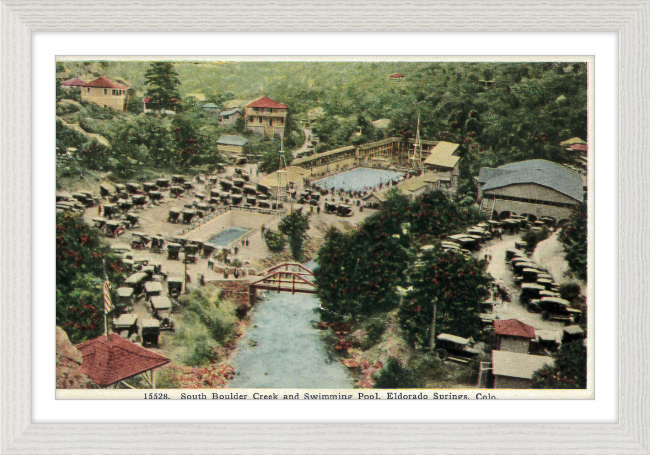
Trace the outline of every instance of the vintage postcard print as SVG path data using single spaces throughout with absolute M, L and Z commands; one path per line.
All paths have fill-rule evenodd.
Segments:
M 400 399 L 593 398 L 593 296 L 591 292 L 593 129 L 593 59 L 586 57 L 530 58 L 228 58 L 97 57 L 60 57 L 56 62 L 56 265 L 56 386 L 58 399 Z

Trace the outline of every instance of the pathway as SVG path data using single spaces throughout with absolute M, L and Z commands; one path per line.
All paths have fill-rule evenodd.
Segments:
M 514 283 L 514 273 L 505 260 L 505 250 L 514 248 L 515 242 L 520 240 L 520 235 L 504 235 L 502 240 L 493 240 L 485 244 L 477 254 L 477 257 L 482 258 L 487 254 L 493 256 L 488 267 L 488 271 L 498 283 L 500 281 L 506 287 L 511 297 L 511 302 L 508 302 L 496 305 L 495 312 L 500 319 L 517 319 L 540 330 L 563 330 L 564 325 L 560 322 L 543 320 L 541 314 L 533 313 L 529 312 L 520 302 L 520 288 Z

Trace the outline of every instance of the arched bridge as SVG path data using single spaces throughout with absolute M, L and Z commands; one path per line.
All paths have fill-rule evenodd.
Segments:
M 257 289 L 281 292 L 302 293 L 317 293 L 316 286 L 313 281 L 313 273 L 309 269 L 298 263 L 282 263 L 266 270 L 250 281 L 251 293 Z

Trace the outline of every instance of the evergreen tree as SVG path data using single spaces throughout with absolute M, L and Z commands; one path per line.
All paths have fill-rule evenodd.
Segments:
M 146 96 L 151 98 L 150 105 L 152 109 L 156 111 L 164 109 L 173 111 L 179 96 L 178 88 L 180 84 L 180 80 L 172 62 L 152 62 L 145 74 L 145 84 L 147 85 Z
M 570 221 L 562 230 L 559 236 L 559 240 L 563 245 L 567 262 L 569 267 L 570 273 L 579 279 L 586 281 L 587 277 L 587 230 L 588 226 L 587 207 L 585 202 L 581 207 L 572 217 Z
M 287 236 L 289 241 L 289 245 L 291 250 L 292 258 L 297 261 L 301 260 L 303 249 L 303 244 L 307 237 L 306 233 L 309 228 L 309 215 L 307 214 L 303 215 L 300 211 L 294 211 L 282 219 L 278 226 L 279 232 Z

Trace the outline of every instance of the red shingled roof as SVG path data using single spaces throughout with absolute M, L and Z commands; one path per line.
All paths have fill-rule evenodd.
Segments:
M 570 148 L 577 151 L 583 151 L 587 152 L 588 150 L 588 146 L 584 144 L 575 144 L 568 147 Z
M 150 102 L 151 101 L 151 97 L 145 97 L 143 100 L 144 104 L 146 104 Z
M 535 329 L 532 327 L 516 319 L 510 319 L 508 320 L 495 320 L 494 322 L 495 334 L 500 335 L 528 338 L 535 339 Z
M 265 96 L 247 105 L 247 107 L 270 108 L 287 109 L 287 106 L 283 104 L 273 100 L 266 96 Z
M 79 78 L 73 78 L 65 80 L 61 84 L 61 86 L 70 87 L 78 87 L 82 86 L 87 83 L 86 82 Z
M 76 347 L 81 351 L 83 357 L 81 372 L 89 377 L 92 381 L 101 386 L 107 386 L 169 363 L 170 359 L 155 353 L 125 339 L 116 334 L 110 334 L 108 344 L 104 335 L 80 344 Z
M 395 73 L 388 76 L 391 78 L 400 78 L 405 77 L 405 76 L 399 73 Z
M 122 86 L 115 83 L 111 81 L 107 78 L 103 76 L 101 76 L 94 81 L 86 83 L 82 86 L 84 87 L 107 88 L 120 89 L 129 89 L 129 86 Z

